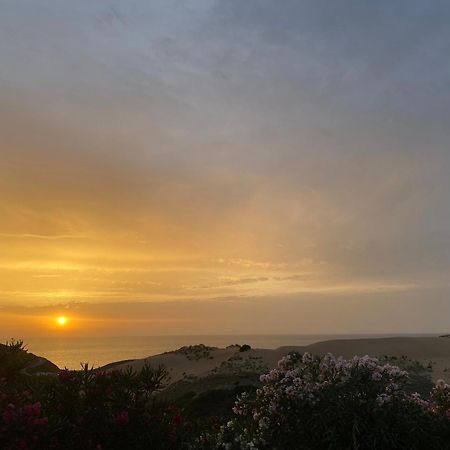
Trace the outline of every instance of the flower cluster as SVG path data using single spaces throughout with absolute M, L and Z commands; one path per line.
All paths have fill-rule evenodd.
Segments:
M 7 440 L 13 443 L 15 448 L 26 450 L 32 447 L 40 446 L 45 437 L 49 421 L 48 417 L 43 413 L 40 401 L 32 402 L 30 393 L 26 391 L 19 395 L 9 396 L 0 391 L 0 443 Z
M 438 380 L 436 384 L 431 393 L 429 404 L 430 409 L 436 414 L 444 416 L 450 421 L 450 385 L 446 383 L 442 380 Z

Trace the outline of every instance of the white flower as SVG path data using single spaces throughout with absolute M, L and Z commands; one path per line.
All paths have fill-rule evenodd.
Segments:
M 372 374 L 372 378 L 374 381 L 378 381 L 382 379 L 382 374 L 380 372 L 376 371 Z
M 390 401 L 392 397 L 386 394 L 381 394 L 377 396 L 376 400 L 379 405 L 382 405 Z

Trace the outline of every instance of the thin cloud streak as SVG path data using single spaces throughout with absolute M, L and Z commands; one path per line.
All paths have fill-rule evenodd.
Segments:
M 55 240 L 78 239 L 88 239 L 88 236 L 78 235 L 50 235 L 28 234 L 22 234 L 4 233 L 0 233 L 0 237 L 16 239 L 34 239 Z

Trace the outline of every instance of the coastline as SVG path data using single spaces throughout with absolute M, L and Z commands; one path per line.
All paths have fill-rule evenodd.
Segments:
M 209 347 L 202 344 L 187 347 L 153 356 L 120 362 L 114 362 L 103 367 L 106 370 L 130 367 L 138 371 L 145 363 L 154 366 L 164 365 L 169 371 L 172 383 L 188 378 L 204 378 L 216 374 L 262 373 L 275 367 L 280 359 L 290 352 L 294 351 L 302 353 L 307 352 L 318 355 L 329 353 L 346 358 L 367 355 L 380 358 L 391 358 L 394 364 L 402 359 L 416 362 L 429 372 L 430 378 L 435 381 L 439 379 L 450 381 L 450 337 L 390 337 L 388 338 L 378 338 L 344 339 L 323 341 L 304 346 L 285 346 L 272 349 L 252 348 L 244 352 L 240 351 L 238 346 L 231 345 L 226 348 Z

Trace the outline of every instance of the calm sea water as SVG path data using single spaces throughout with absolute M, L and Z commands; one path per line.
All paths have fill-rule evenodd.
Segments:
M 316 342 L 332 339 L 375 337 L 385 337 L 394 335 L 351 335 L 253 335 L 219 336 L 173 336 L 121 337 L 51 337 L 47 338 L 37 337 L 23 339 L 29 351 L 38 355 L 45 357 L 62 368 L 79 369 L 82 362 L 88 362 L 96 367 L 104 365 L 111 362 L 145 357 L 176 349 L 186 345 L 202 344 L 219 347 L 225 347 L 231 344 L 247 344 L 257 348 L 276 348 L 287 345 L 306 345 Z

